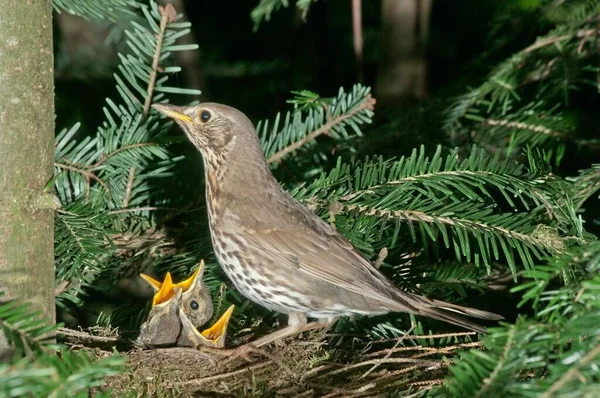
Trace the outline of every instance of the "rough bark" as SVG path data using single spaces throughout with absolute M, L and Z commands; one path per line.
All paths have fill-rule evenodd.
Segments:
M 426 74 L 425 43 L 428 31 L 431 6 L 431 0 L 382 0 L 382 46 L 376 86 L 378 102 L 391 103 L 410 97 L 423 98 L 426 94 Z
M 54 104 L 52 25 L 52 15 L 51 0 L 2 0 L 0 11 L 0 85 L 2 89 L 0 97 L 0 291 L 7 293 L 4 298 L 30 302 L 34 308 L 41 311 L 51 322 L 55 321 L 53 254 L 53 221 L 56 199 L 51 193 L 44 193 L 44 188 L 53 175 Z M 5 346 L 0 348 L 0 353 L 7 350 Z

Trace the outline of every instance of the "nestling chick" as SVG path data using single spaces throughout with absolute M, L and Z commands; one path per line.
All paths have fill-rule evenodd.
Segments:
M 139 275 L 143 278 L 152 286 L 156 293 L 153 299 L 153 307 L 169 300 L 175 293 L 175 288 L 182 289 L 182 300 L 181 307 L 192 323 L 196 327 L 200 327 L 207 323 L 213 316 L 213 305 L 209 290 L 203 281 L 203 276 L 205 268 L 205 262 L 201 261 L 197 270 L 187 279 L 176 284 L 172 284 L 171 274 L 167 272 L 164 282 L 158 281 L 144 274 Z
M 234 306 L 229 308 L 214 325 L 200 333 L 198 329 L 206 324 L 213 314 L 212 301 L 208 290 L 202 280 L 204 269 L 204 262 L 201 262 L 199 268 L 189 279 L 173 285 L 170 273 L 166 275 L 164 282 L 158 281 L 146 275 L 140 275 L 157 291 L 153 299 L 153 305 L 146 322 L 142 325 L 138 340 L 144 347 L 153 348 L 176 346 L 184 346 L 195 347 L 204 346 L 221 348 L 225 346 L 226 331 Z

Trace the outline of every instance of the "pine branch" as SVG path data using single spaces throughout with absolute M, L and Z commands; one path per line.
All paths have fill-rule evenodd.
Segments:
M 572 140 L 576 143 L 585 142 L 574 136 L 572 123 L 567 124 L 562 114 L 569 105 L 570 92 L 588 87 L 593 88 L 596 84 L 590 74 L 597 68 L 596 51 L 593 38 L 600 36 L 597 21 L 600 14 L 600 8 L 594 1 L 573 5 L 558 1 L 547 8 L 539 8 L 540 17 L 545 18 L 553 13 L 562 14 L 562 20 L 549 32 L 496 66 L 484 83 L 460 97 L 448 108 L 443 129 L 454 137 L 465 141 L 470 140 L 482 145 L 488 144 L 496 150 L 504 144 L 508 144 L 507 155 L 515 147 L 525 144 L 550 148 L 560 145 L 566 140 Z
M 571 33 L 563 35 L 545 37 L 541 39 L 539 39 L 533 44 L 526 48 L 521 51 L 521 53 L 525 54 L 536 51 L 544 47 L 558 43 L 563 41 L 570 40 L 577 38 L 585 38 L 600 35 L 600 29 L 581 29 Z
M 540 398 L 549 398 L 553 396 L 558 392 L 566 385 L 570 382 L 574 381 L 574 379 L 579 379 L 581 375 L 581 371 L 583 367 L 588 365 L 598 357 L 600 356 L 600 338 L 593 339 L 597 345 L 578 361 L 575 366 L 569 368 L 569 370 L 562 375 L 558 380 L 556 380 L 544 394 L 540 395 Z
M 579 176 L 575 177 L 567 178 L 567 180 L 573 183 L 571 191 L 575 209 L 580 209 L 586 201 L 600 190 L 600 164 L 595 164 L 589 169 L 583 170 L 579 172 Z
M 432 396 L 542 396 L 546 397 L 566 395 L 585 396 L 587 391 L 596 391 L 600 386 L 597 376 L 597 359 L 600 354 L 600 341 L 597 336 L 597 325 L 600 320 L 600 311 L 598 307 L 600 280 L 597 273 L 600 268 L 600 245 L 596 242 L 585 246 L 576 248 L 562 256 L 555 257 L 551 267 L 527 271 L 522 275 L 531 281 L 512 291 L 527 290 L 527 296 L 542 298 L 536 317 L 529 319 L 521 318 L 514 324 L 492 329 L 491 334 L 484 339 L 485 351 L 472 351 L 464 354 L 450 369 L 451 375 L 446 379 L 444 387 L 433 391 Z M 566 281 L 562 287 L 547 290 L 552 285 L 548 281 L 572 272 L 574 266 L 585 271 L 584 277 Z
M 159 10 L 161 17 L 154 53 L 151 70 L 149 77 L 147 92 L 144 104 L 143 113 L 144 117 L 147 117 L 153 97 L 153 93 L 159 68 L 159 64 L 161 56 L 163 43 L 167 25 L 176 21 L 176 11 L 170 3 L 163 7 L 159 7 Z
M 171 5 L 159 8 L 153 0 L 149 6 L 136 2 L 130 2 L 145 16 L 146 26 L 131 20 L 132 31 L 126 30 L 127 42 L 131 54 L 118 54 L 121 61 L 118 72 L 115 77 L 123 105 L 118 105 L 108 98 L 105 110 L 106 120 L 95 137 L 84 138 L 81 142 L 73 141 L 78 126 L 57 136 L 56 162 L 59 168 L 81 174 L 82 179 L 73 175 L 57 176 L 55 186 L 64 203 L 77 199 L 84 189 L 88 200 L 94 203 L 106 202 L 105 194 L 113 200 L 107 207 L 120 208 L 127 194 L 132 195 L 126 202 L 134 200 L 139 183 L 129 184 L 128 174 L 132 166 L 136 171 L 136 180 L 149 173 L 164 173 L 166 165 L 149 167 L 159 159 L 173 163 L 164 146 L 167 123 L 157 123 L 156 117 L 148 117 L 150 103 L 160 101 L 163 96 L 162 92 L 172 92 L 184 94 L 199 94 L 198 90 L 186 90 L 165 86 L 166 76 L 158 79 L 158 72 L 171 73 L 179 71 L 177 67 L 160 67 L 160 63 L 173 52 L 193 49 L 198 46 L 178 46 L 174 44 L 177 38 L 189 33 L 189 23 L 176 23 L 175 11 Z M 101 189 L 93 189 L 92 181 L 99 183 Z
M 71 352 L 66 349 L 62 349 L 59 356 L 49 354 L 40 356 L 34 360 L 24 360 L 11 364 L 0 364 L 0 395 L 10 397 L 24 396 L 37 397 L 50 397 L 54 398 L 65 397 L 88 397 L 91 389 L 102 386 L 106 378 L 117 374 L 125 369 L 123 357 L 113 356 L 102 359 L 93 359 L 86 351 Z M 110 390 L 102 394 L 95 394 L 95 396 L 110 396 Z
M 59 13 L 62 11 L 88 19 L 108 19 L 115 22 L 122 14 L 133 16 L 135 14 L 133 10 L 136 3 L 135 0 L 104 0 L 100 2 L 97 0 L 52 0 L 53 8 Z
M 57 281 L 70 280 L 74 278 L 89 282 L 93 281 L 94 277 L 100 272 L 102 262 L 111 255 L 114 249 L 110 235 L 112 231 L 112 221 L 108 215 L 93 208 L 81 202 L 77 202 L 59 211 L 56 218 L 57 224 L 55 239 L 55 264 Z
M 4 300 L 4 293 L 0 291 L 0 333 L 4 334 L 8 341 L 15 349 L 14 357 L 18 357 L 25 356 L 32 357 L 41 353 L 44 347 L 51 339 L 58 326 L 50 325 L 47 319 L 42 318 L 39 311 L 32 311 L 29 304 L 20 304 L 11 300 Z
M 341 88 L 337 97 L 329 101 L 319 101 L 321 106 L 297 108 L 293 113 L 288 112 L 285 117 L 283 128 L 279 127 L 280 115 L 278 114 L 270 130 L 268 122 L 262 122 L 258 124 L 257 129 L 265 155 L 270 163 L 279 162 L 285 157 L 299 150 L 312 144 L 317 137 L 325 134 L 337 139 L 348 139 L 348 126 L 358 135 L 362 135 L 357 124 L 370 123 L 372 117 L 375 100 L 371 97 L 369 89 L 357 84 L 350 93 L 345 93 Z
M 288 0 L 260 0 L 259 4 L 251 11 L 251 17 L 254 23 L 255 32 L 263 21 L 269 21 L 273 12 L 278 11 L 282 7 L 287 8 L 289 4 Z M 304 19 L 308 12 L 310 6 L 314 0 L 296 0 L 296 7 L 303 12 L 301 17 Z
M 420 235 L 424 238 L 429 237 L 435 242 L 441 233 L 447 248 L 451 247 L 450 238 L 458 260 L 464 258 L 468 261 L 472 261 L 472 255 L 477 266 L 481 261 L 491 272 L 491 259 L 500 260 L 497 241 L 516 279 L 517 273 L 514 251 L 518 252 L 521 260 L 525 267 L 533 267 L 534 261 L 531 252 L 539 260 L 546 254 L 560 254 L 564 249 L 565 243 L 557 236 L 552 238 L 552 232 L 538 236 L 533 232 L 527 233 L 519 232 L 519 229 L 513 229 L 479 221 L 460 217 L 446 217 L 419 211 L 393 211 L 354 205 L 343 205 L 344 209 L 350 212 L 356 211 L 360 215 L 371 216 L 398 221 L 408 221 L 418 225 L 420 229 Z M 479 247 L 475 248 L 476 252 L 472 254 L 473 249 L 468 241 L 469 234 L 476 240 Z M 411 228 L 411 234 L 416 241 L 415 231 Z M 453 235 L 449 236 L 446 227 L 452 231 Z M 515 224 L 514 214 L 510 221 Z M 506 219 L 509 214 L 499 216 Z M 440 209 L 444 214 L 446 209 Z M 542 252 L 536 250 L 541 248 Z M 483 215 L 478 211 L 479 216 Z
M 518 262 L 531 269 L 535 260 L 552 253 L 558 254 L 581 236 L 580 222 L 574 213 L 566 211 L 561 204 L 565 194 L 561 181 L 546 181 L 543 177 L 527 172 L 516 162 L 487 157 L 483 152 L 474 149 L 469 157 L 461 160 L 455 150 L 443 158 L 440 147 L 431 158 L 426 157 L 423 146 L 420 151 L 414 150 L 411 156 L 394 161 L 377 159 L 338 165 L 328 174 L 324 174 L 308 186 L 297 188 L 292 194 L 316 210 L 327 209 L 329 217 L 346 212 L 347 220 L 340 224 L 337 217 L 334 222 L 337 228 L 349 233 L 359 219 L 362 224 L 361 233 L 355 238 L 360 242 L 375 240 L 385 247 L 394 248 L 402 226 L 406 225 L 413 241 L 418 237 L 428 252 L 428 242 L 453 249 L 458 260 L 474 260 L 476 265 L 483 264 L 490 270 L 492 260 L 499 260 L 502 253 L 516 278 Z M 388 219 L 395 223 L 395 229 L 384 234 Z M 503 210 L 499 198 L 505 199 L 509 209 Z
M 276 152 L 266 160 L 270 163 L 277 162 L 279 161 L 288 154 L 293 152 L 307 143 L 312 140 L 323 134 L 327 134 L 335 127 L 343 124 L 346 120 L 351 118 L 360 112 L 366 109 L 373 110 L 373 108 L 375 101 L 369 94 L 359 106 L 347 113 L 343 114 L 331 119 L 319 128 L 311 132 L 301 139 Z

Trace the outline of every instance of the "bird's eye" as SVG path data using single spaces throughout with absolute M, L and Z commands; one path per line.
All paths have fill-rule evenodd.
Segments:
M 201 111 L 200 116 L 201 121 L 204 123 L 208 122 L 210 120 L 211 116 L 210 112 L 206 110 L 202 110 L 204 111 Z
M 197 301 L 193 300 L 190 302 L 190 306 L 192 310 L 197 310 L 199 307 L 199 305 Z

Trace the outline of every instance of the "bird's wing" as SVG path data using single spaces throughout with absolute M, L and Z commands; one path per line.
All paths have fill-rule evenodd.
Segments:
M 396 289 L 354 246 L 331 227 L 316 216 L 311 214 L 303 223 L 293 223 L 244 231 L 244 235 L 252 246 L 260 250 L 277 264 L 293 266 L 312 277 L 320 279 L 339 287 L 391 305 L 391 308 L 398 308 L 399 304 L 405 304 L 408 311 L 413 307 L 408 303 L 399 303 L 398 298 L 394 299 L 390 294 L 382 293 Z

